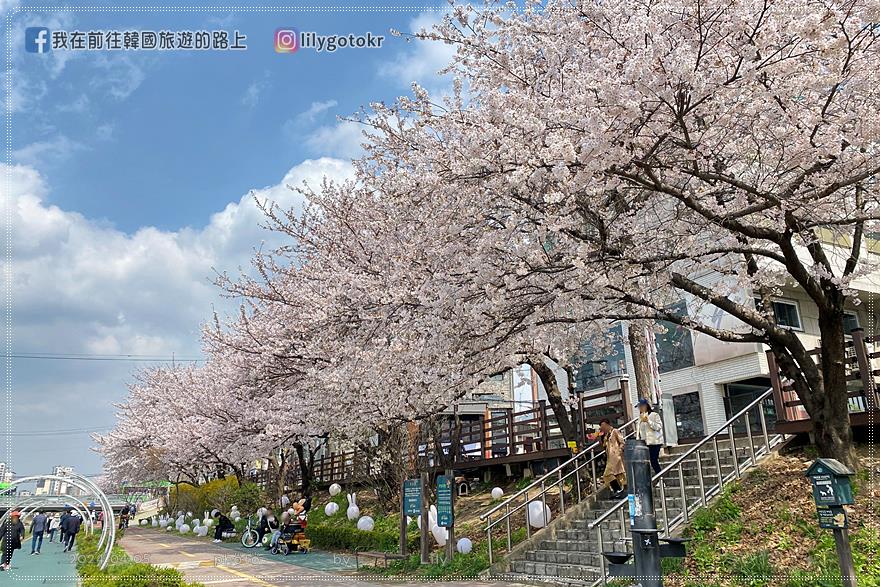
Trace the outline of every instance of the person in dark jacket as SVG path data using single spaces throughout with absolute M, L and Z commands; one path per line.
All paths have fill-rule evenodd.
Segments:
M 83 520 L 77 515 L 71 515 L 66 521 L 65 535 L 66 539 L 64 552 L 68 552 L 73 548 L 76 537 L 80 529 Z
M 219 512 L 215 512 L 214 517 L 217 521 L 214 536 L 214 542 L 217 543 L 221 542 L 223 537 L 223 533 L 234 529 L 234 526 L 228 517 L 218 511 Z
M 20 513 L 14 510 L 0 528 L 0 541 L 2 541 L 2 558 L 0 558 L 0 571 L 5 571 L 9 569 L 14 550 L 17 550 L 21 548 L 25 533 L 25 529 L 20 519 Z
M 32 520 L 31 528 L 32 538 L 32 550 L 31 555 L 39 555 L 42 545 L 44 534 L 48 528 L 48 519 L 46 515 L 38 511 Z
M 60 541 L 63 546 L 66 542 L 66 522 L 71 515 L 72 510 L 67 510 L 61 515 L 59 528 L 60 536 Z

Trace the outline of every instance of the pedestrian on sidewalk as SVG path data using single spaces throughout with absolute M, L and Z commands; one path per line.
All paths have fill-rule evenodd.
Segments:
M 611 498 L 620 499 L 625 495 L 625 488 L 627 484 L 623 458 L 624 440 L 622 434 L 612 426 L 609 419 L 603 418 L 600 422 L 599 438 L 605 450 L 606 456 L 606 464 L 603 476 L 604 485 L 611 491 Z
M 66 523 L 70 516 L 71 516 L 72 510 L 67 510 L 63 512 L 60 518 L 59 524 L 60 536 L 60 541 L 62 545 L 66 544 Z
M 660 451 L 664 443 L 664 439 L 662 422 L 659 414 L 654 411 L 648 400 L 643 398 L 636 405 L 639 411 L 640 416 L 636 431 L 636 438 L 645 441 L 649 449 L 651 466 L 655 474 L 662 470 L 659 460 Z
M 49 521 L 48 529 L 49 541 L 50 543 L 54 542 L 54 537 L 60 526 L 60 521 L 59 514 L 55 513 L 53 517 Z
M 0 558 L 0 571 L 5 571 L 10 568 L 13 552 L 21 548 L 25 533 L 25 529 L 20 519 L 20 512 L 12 511 L 8 519 L 0 527 L 0 540 L 2 540 L 2 558 Z
M 73 549 L 76 537 L 80 529 L 82 522 L 82 518 L 78 515 L 71 515 L 66 521 L 65 536 L 66 538 L 64 552 L 68 552 Z
M 32 533 L 32 548 L 31 555 L 39 555 L 42 545 L 44 534 L 47 528 L 48 520 L 47 516 L 38 510 L 32 521 L 30 529 Z

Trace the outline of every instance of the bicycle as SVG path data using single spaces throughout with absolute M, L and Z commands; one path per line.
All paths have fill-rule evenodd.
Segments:
M 256 546 L 260 543 L 258 530 L 252 526 L 252 520 L 253 516 L 248 515 L 247 525 L 242 533 L 241 543 L 246 548 L 252 548 Z

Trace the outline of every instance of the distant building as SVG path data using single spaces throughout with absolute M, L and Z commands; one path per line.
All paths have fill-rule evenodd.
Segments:
M 45 479 L 37 484 L 35 491 L 35 495 L 59 495 L 64 494 L 74 496 L 80 495 L 81 491 L 76 487 L 66 482 L 52 479 Z M 69 466 L 54 466 L 52 473 L 53 476 L 64 477 L 74 473 L 74 468 Z

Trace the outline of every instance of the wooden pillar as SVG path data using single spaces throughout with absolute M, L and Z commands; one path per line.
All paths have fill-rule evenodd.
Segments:
M 633 418 L 632 410 L 632 402 L 630 401 L 629 388 L 629 383 L 627 379 L 620 378 L 620 386 L 621 398 L 623 405 L 623 424 L 624 424 Z
M 512 455 L 515 454 L 514 449 L 514 444 L 515 438 L 514 431 L 514 424 L 513 409 L 507 409 L 507 419 L 508 429 L 507 433 L 508 437 L 508 455 Z
M 863 388 L 863 393 L 866 400 L 866 409 L 869 411 L 874 411 L 878 409 L 876 390 L 874 377 L 867 351 L 863 329 L 857 328 L 852 331 L 854 347 Z
M 540 430 L 540 444 L 538 448 L 540 450 L 547 450 L 549 447 L 549 426 L 548 422 L 546 400 L 542 399 L 538 403 L 538 407 Z
M 776 406 L 777 421 L 789 421 L 789 416 L 788 409 L 785 403 L 785 399 L 782 390 L 782 385 L 778 366 L 776 362 L 775 355 L 772 350 L 767 350 L 766 355 L 773 393 L 774 402 Z

